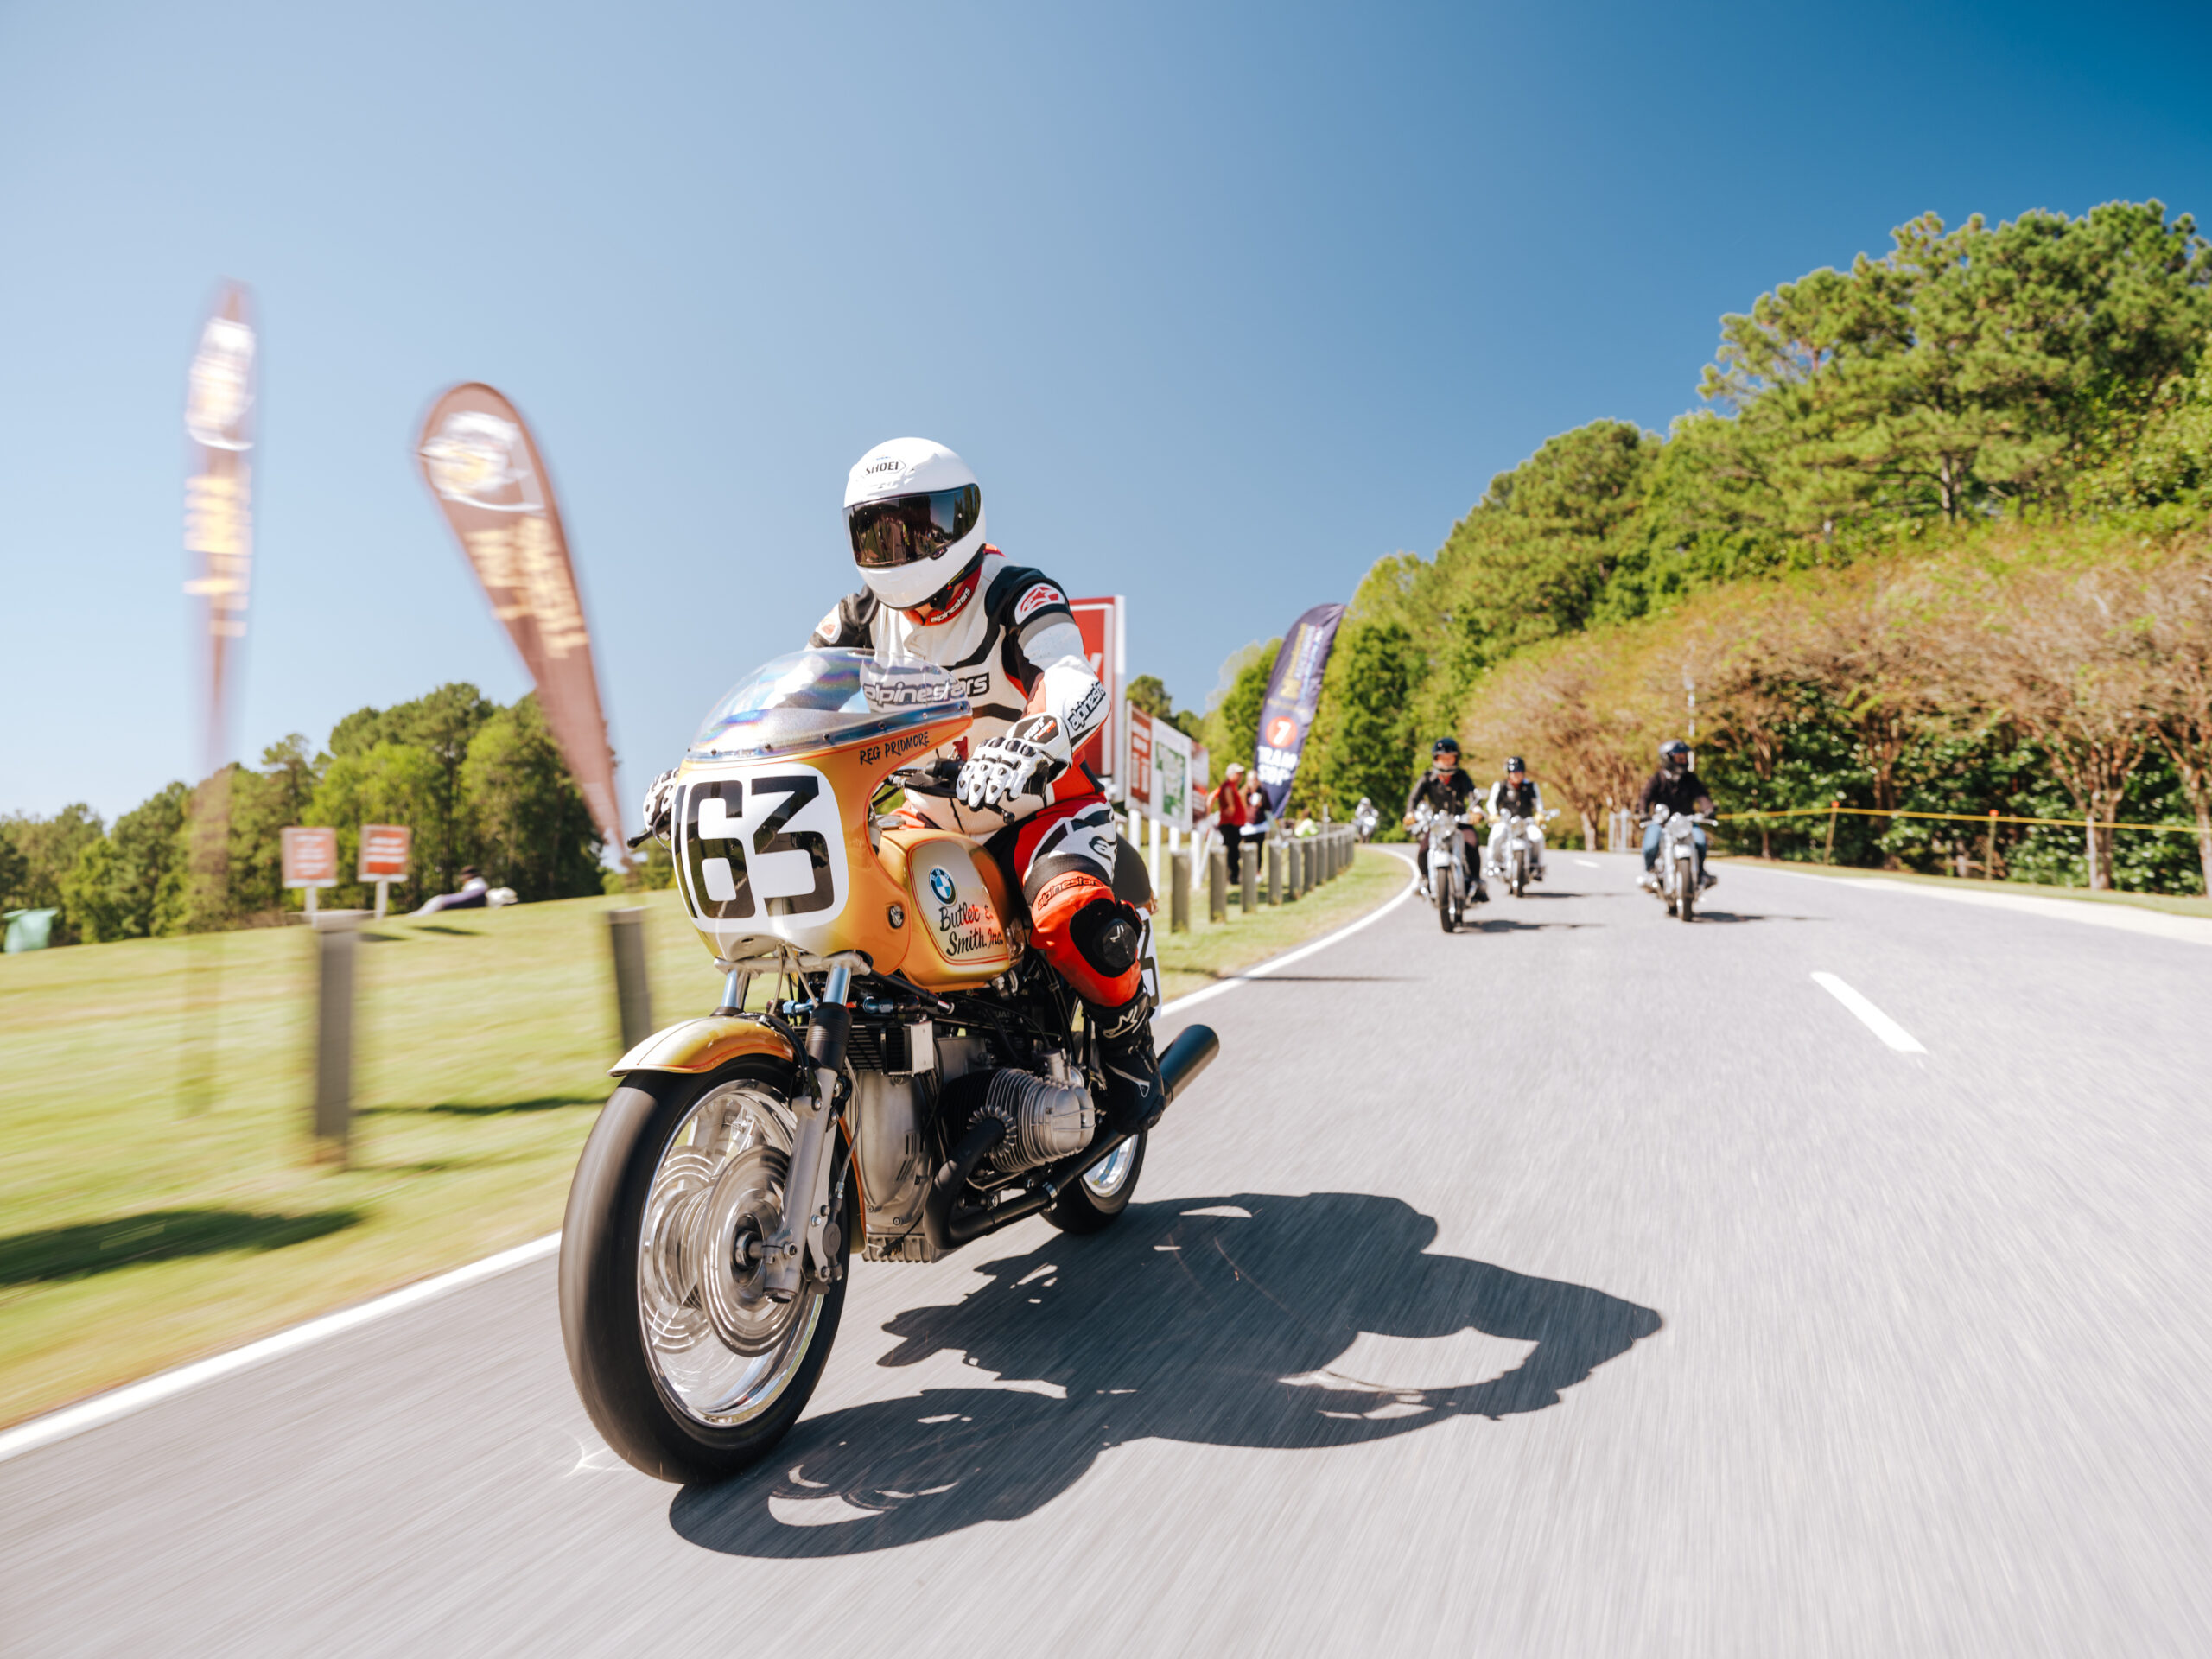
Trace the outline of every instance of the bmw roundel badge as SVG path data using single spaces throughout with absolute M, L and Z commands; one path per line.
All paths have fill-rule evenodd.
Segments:
M 931 890 L 942 902 L 950 903 L 955 899 L 957 891 L 953 878 L 942 867 L 931 868 L 929 879 Z

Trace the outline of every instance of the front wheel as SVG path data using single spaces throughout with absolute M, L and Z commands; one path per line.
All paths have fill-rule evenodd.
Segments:
M 1078 1236 L 1099 1232 L 1116 1220 L 1130 1202 L 1142 1168 L 1148 1135 L 1141 1133 L 1119 1146 L 1114 1153 L 1083 1176 L 1071 1183 L 1044 1212 L 1046 1221 L 1060 1231 Z
M 855 1187 L 841 1179 L 842 1158 L 833 1160 L 832 1192 L 842 1217 L 830 1283 L 807 1274 L 791 1301 L 778 1303 L 766 1293 L 758 1247 L 780 1227 L 796 1121 L 790 1109 L 790 1068 L 751 1057 L 704 1075 L 633 1073 L 613 1095 L 586 1144 L 569 1198 L 559 1260 L 559 1299 L 564 1345 L 576 1389 L 595 1427 L 611 1447 L 639 1471 L 674 1482 L 715 1481 L 740 1471 L 767 1452 L 795 1423 L 818 1382 L 842 1313 L 852 1233 L 860 1221 Z
M 1675 870 L 1676 896 L 1676 912 L 1685 924 L 1694 920 L 1694 901 L 1697 882 L 1693 862 L 1688 860 L 1677 860 Z
M 1528 857 L 1525 850 L 1516 849 L 1512 855 L 1510 889 L 1514 898 L 1523 896 L 1527 881 Z

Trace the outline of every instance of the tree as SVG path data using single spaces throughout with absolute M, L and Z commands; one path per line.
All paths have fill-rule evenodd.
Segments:
M 180 861 L 190 791 L 177 781 L 118 819 L 108 834 L 85 845 L 61 886 L 66 906 L 75 918 L 85 944 L 149 936 L 162 931 L 175 910 L 182 874 Z
M 1203 717 L 1192 710 L 1177 711 L 1161 678 L 1149 674 L 1134 677 L 1125 688 L 1125 701 L 1155 719 L 1198 741 L 1203 741 Z
M 487 877 L 511 887 L 525 901 L 582 896 L 602 892 L 599 862 L 603 841 L 546 725 L 534 692 L 490 718 L 471 741 L 461 778 Z
M 2174 767 L 2194 820 L 2204 890 L 2212 894 L 2212 560 L 2200 555 L 2166 562 L 2150 574 L 2143 597 L 2152 665 L 2150 696 L 2153 736 Z
M 1278 637 L 1268 641 L 1248 644 L 1224 661 L 1220 681 L 1200 728 L 1202 735 L 1217 766 L 1224 770 L 1231 760 L 1250 766 L 1255 760 L 1260 713 L 1281 639 Z
M 340 877 L 358 868 L 360 826 L 371 823 L 407 825 L 434 849 L 436 844 L 424 831 L 442 828 L 444 772 L 436 757 L 411 744 L 383 740 L 366 750 L 339 754 L 330 760 L 302 812 L 302 823 L 332 827 L 338 834 Z M 434 862 L 425 870 L 425 859 L 413 859 L 410 880 L 397 889 L 404 905 L 443 877 Z M 372 888 L 344 880 L 330 901 L 359 908 L 373 902 Z
M 79 942 L 79 932 L 61 891 L 64 880 L 72 873 L 84 848 L 104 836 L 104 823 L 87 804 L 79 803 L 68 805 L 48 819 L 29 815 L 10 815 L 0 820 L 0 834 L 9 841 L 22 861 L 22 873 L 14 886 L 15 907 L 60 909 L 49 938 L 55 945 Z
M 410 806 L 416 866 L 423 881 L 451 891 L 461 867 L 476 862 L 480 853 L 471 840 L 470 818 L 462 798 L 461 772 L 471 741 L 499 709 L 472 684 L 449 682 L 418 699 L 383 710 L 365 707 L 341 719 L 333 731 L 328 751 L 336 759 L 365 754 L 383 742 L 407 745 L 429 756 L 438 768 L 439 785 Z

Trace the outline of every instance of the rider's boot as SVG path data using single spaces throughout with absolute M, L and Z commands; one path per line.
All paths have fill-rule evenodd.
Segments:
M 1166 1099 L 1150 1027 L 1154 1004 L 1148 991 L 1141 989 L 1128 1002 L 1116 1008 L 1088 1007 L 1086 1015 L 1098 1033 L 1100 1057 L 1107 1083 L 1103 1116 L 1107 1132 L 1113 1135 L 1138 1134 L 1155 1125 L 1166 1107 Z

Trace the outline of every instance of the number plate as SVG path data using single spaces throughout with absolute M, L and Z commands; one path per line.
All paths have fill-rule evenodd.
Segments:
M 849 886 L 842 823 L 836 793 L 823 772 L 804 764 L 785 762 L 684 779 L 679 785 L 673 811 L 676 867 L 685 904 L 702 929 L 723 938 L 750 932 L 782 934 L 816 928 L 836 918 L 844 908 Z

